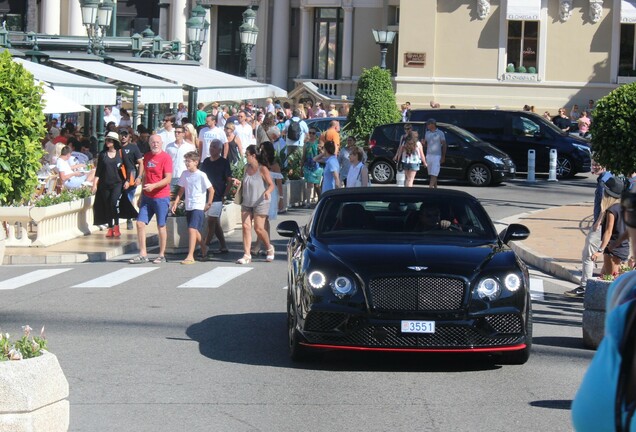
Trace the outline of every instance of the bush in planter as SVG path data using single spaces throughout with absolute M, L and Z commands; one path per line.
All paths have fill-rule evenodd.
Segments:
M 509 63 L 506 68 L 506 72 L 509 73 L 513 73 L 515 72 L 515 68 L 514 64 L 510 63 Z
M 535 67 L 529 67 L 527 70 L 527 72 L 532 74 L 536 74 L 537 72 Z
M 517 68 L 517 72 L 520 73 L 526 73 L 527 71 L 525 67 L 524 66 L 520 66 Z
M 373 130 L 377 125 L 397 122 L 401 120 L 401 114 L 398 108 L 391 80 L 390 72 L 376 66 L 369 69 L 364 69 L 359 79 L 354 101 L 347 118 L 348 128 L 350 133 L 362 140 L 367 141 Z
M 37 172 L 41 166 L 40 160 L 44 153 L 40 141 L 45 134 L 45 119 L 42 106 L 42 97 L 43 91 L 41 86 L 35 85 L 33 77 L 23 66 L 13 61 L 10 53 L 6 49 L 0 56 L 0 109 L 0 205 L 17 204 L 29 199 L 37 184 Z
M 35 207 L 44 207 L 53 205 L 65 202 L 69 202 L 80 199 L 83 199 L 91 196 L 92 192 L 90 188 L 86 187 L 81 188 L 72 190 L 65 189 L 59 194 L 51 194 L 43 195 L 35 199 L 33 203 Z
M 9 333 L 0 333 L 0 361 L 15 360 L 21 360 L 40 356 L 47 347 L 47 342 L 44 336 L 44 327 L 41 328 L 40 336 L 35 336 L 31 335 L 32 328 L 27 325 L 22 327 L 24 333 L 22 337 L 12 342 L 11 342 Z
M 596 161 L 613 173 L 629 175 L 635 170 L 636 164 L 636 123 L 634 119 L 636 112 L 636 82 L 620 86 L 598 101 L 594 113 L 594 120 L 590 127 L 592 149 Z

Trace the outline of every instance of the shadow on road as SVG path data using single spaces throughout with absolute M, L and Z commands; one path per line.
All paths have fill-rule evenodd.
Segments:
M 288 357 L 287 342 L 286 313 L 273 313 L 220 314 L 188 327 L 186 333 L 191 339 L 199 343 L 199 350 L 203 356 L 219 361 L 262 366 L 334 371 L 376 371 L 399 372 L 466 372 L 499 369 L 495 358 L 490 358 L 484 355 L 467 354 L 407 353 L 367 353 L 340 351 L 315 351 L 315 358 L 305 363 L 294 363 Z

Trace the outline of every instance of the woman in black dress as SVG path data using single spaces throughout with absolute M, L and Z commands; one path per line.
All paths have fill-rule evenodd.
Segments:
M 119 136 L 116 132 L 110 132 L 106 135 L 104 149 L 98 155 L 95 177 L 92 190 L 95 195 L 94 212 L 94 225 L 108 225 L 106 237 L 112 237 L 119 238 L 121 235 L 119 227 L 119 218 L 131 219 L 137 217 L 137 213 L 130 203 L 128 199 L 121 200 L 122 190 L 128 187 L 128 182 L 125 181 L 126 173 L 130 172 L 133 168 L 122 154 Z M 123 207 L 120 209 L 120 202 Z

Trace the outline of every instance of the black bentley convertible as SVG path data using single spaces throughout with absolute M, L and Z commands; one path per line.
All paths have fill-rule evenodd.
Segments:
M 502 363 L 522 364 L 528 361 L 532 338 L 531 306 L 527 268 L 507 245 L 509 241 L 526 239 L 530 232 L 524 225 L 512 224 L 498 235 L 491 220 L 476 198 L 463 192 L 439 189 L 379 188 L 352 188 L 330 191 L 324 194 L 306 226 L 300 226 L 294 221 L 284 221 L 276 227 L 279 235 L 291 238 L 288 245 L 288 289 L 287 306 L 290 356 L 295 360 L 302 360 L 314 349 L 496 353 Z

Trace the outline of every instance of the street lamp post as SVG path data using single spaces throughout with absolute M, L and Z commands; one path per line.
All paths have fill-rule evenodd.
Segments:
M 196 61 L 201 61 L 201 53 L 203 44 L 207 41 L 210 24 L 205 18 L 206 11 L 199 3 L 192 11 L 192 15 L 190 19 L 187 20 L 186 24 L 189 42 L 188 44 L 191 57 Z
M 111 24 L 114 7 L 114 2 L 111 0 L 80 0 L 80 4 L 81 8 L 83 25 L 86 27 L 87 33 L 89 39 L 87 49 L 88 54 L 104 55 L 104 39 L 107 30 Z
M 243 23 L 239 28 L 241 44 L 243 45 L 245 52 L 245 60 L 246 66 L 245 75 L 249 80 L 249 65 L 251 58 L 251 52 L 256 43 L 259 29 L 255 26 L 256 13 L 251 6 L 243 12 Z
M 380 65 L 381 69 L 386 69 L 386 56 L 389 46 L 392 45 L 397 32 L 389 30 L 377 30 L 373 29 L 372 31 L 375 42 L 381 47 L 380 54 L 381 52 L 381 60 Z

